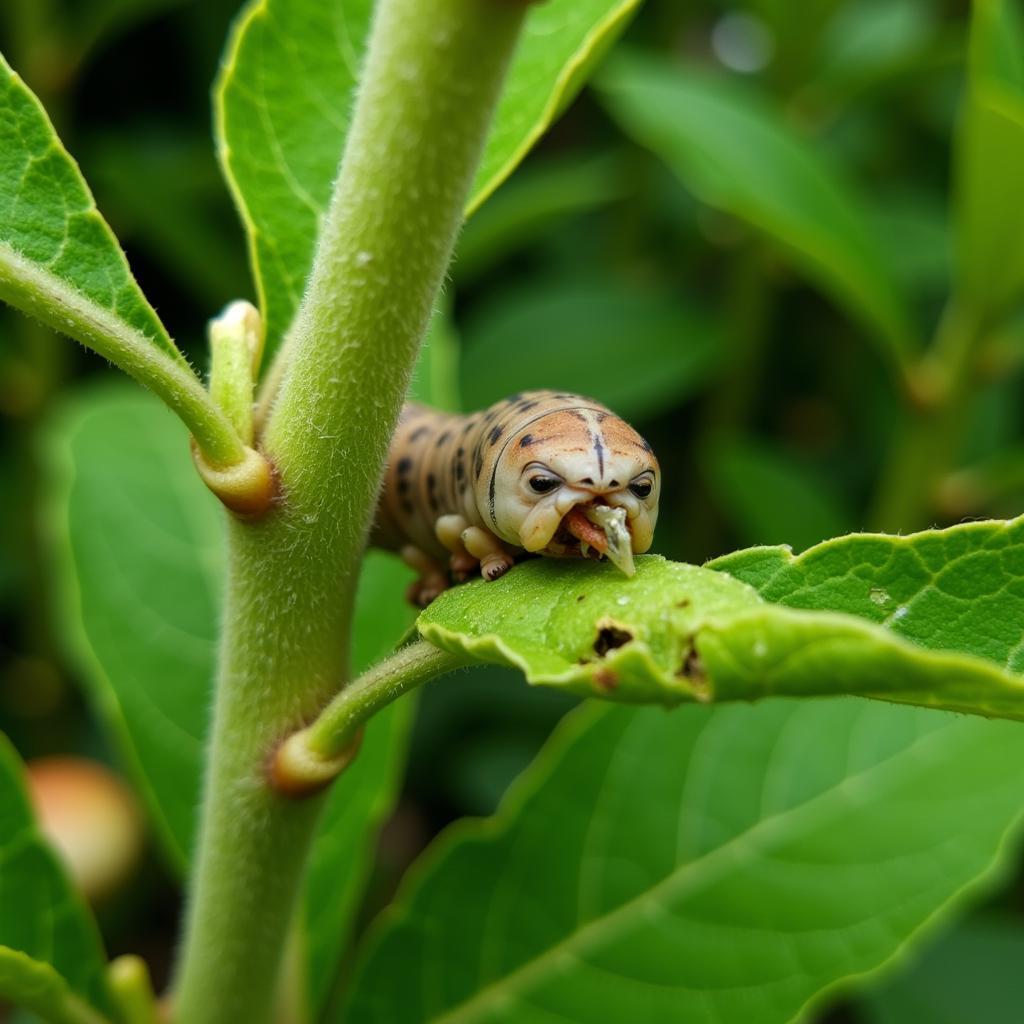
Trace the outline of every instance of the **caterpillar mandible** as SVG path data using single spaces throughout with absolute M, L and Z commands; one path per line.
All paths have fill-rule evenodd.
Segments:
M 478 567 L 485 580 L 498 579 L 526 552 L 559 558 L 606 557 L 632 576 L 632 554 L 649 550 L 657 517 L 661 470 L 649 444 L 630 426 L 598 402 L 578 395 L 548 391 L 530 391 L 511 396 L 483 411 L 465 416 L 447 414 L 410 402 L 404 408 L 392 441 L 371 544 L 398 552 L 420 575 L 408 594 L 413 603 L 425 605 L 453 582 L 468 579 Z

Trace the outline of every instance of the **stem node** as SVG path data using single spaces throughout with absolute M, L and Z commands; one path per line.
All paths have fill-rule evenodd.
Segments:
M 319 793 L 350 765 L 358 753 L 362 743 L 363 729 L 358 730 L 355 736 L 339 754 L 327 758 L 311 748 L 309 741 L 309 729 L 303 729 L 287 737 L 277 748 L 270 763 L 268 774 L 271 787 L 281 795 L 295 799 L 301 799 Z
M 241 519 L 256 519 L 266 513 L 277 496 L 278 488 L 276 475 L 270 462 L 263 454 L 251 447 L 244 447 L 242 461 L 225 467 L 214 467 L 207 462 L 193 439 L 192 444 L 193 459 L 200 476 L 206 485 L 231 512 Z

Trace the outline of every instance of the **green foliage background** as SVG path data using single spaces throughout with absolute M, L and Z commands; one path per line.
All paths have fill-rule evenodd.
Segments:
M 799 551 L 831 536 L 878 527 L 904 532 L 972 517 L 1015 517 L 1023 501 L 1024 245 L 1018 184 L 1024 174 L 1024 72 L 998 11 L 1017 8 L 980 0 L 973 40 L 964 4 L 920 0 L 752 0 L 745 4 L 648 0 L 601 71 L 518 172 L 468 223 L 446 296 L 457 346 L 458 405 L 469 410 L 522 387 L 569 387 L 608 402 L 650 438 L 666 479 L 656 550 L 697 564 L 746 546 L 789 544 Z M 210 87 L 237 4 L 232 0 L 13 1 L 0 9 L 0 49 L 42 99 L 122 244 L 144 292 L 185 352 L 200 362 L 204 322 L 230 299 L 252 296 L 243 238 L 211 146 Z M 81 508 L 76 558 L 120 559 L 123 580 L 153 568 L 118 524 L 139 513 L 99 476 L 60 476 L 72 449 L 121 450 L 151 473 L 150 451 L 133 448 L 102 416 L 123 401 L 149 424 L 146 401 L 96 389 L 104 367 L 20 316 L 0 308 L 0 726 L 25 758 L 72 749 L 129 767 L 86 709 L 85 684 L 103 706 L 57 567 L 68 551 L 53 497 L 73 486 Z M 435 833 L 454 818 L 492 812 L 513 778 L 531 761 L 573 698 L 523 686 L 518 675 L 492 668 L 425 691 L 416 714 L 402 796 L 381 840 L 359 927 L 391 896 L 397 878 Z M 816 1011 L 829 1021 L 1016 1021 L 1016 970 L 1023 940 L 1019 881 L 1008 862 L 1002 888 L 864 991 Z M 818 761 L 850 731 L 867 730 L 888 750 L 917 735 L 935 761 L 934 788 L 961 822 L 975 806 L 957 762 L 934 751 L 954 749 L 981 790 L 1013 761 L 1016 725 L 946 727 L 944 717 L 879 707 L 849 713 L 770 704 L 759 736 L 805 731 L 819 742 L 781 751 L 780 778 L 797 779 L 809 760 L 820 769 L 812 829 L 784 836 L 793 859 L 821 853 L 816 834 L 840 788 Z M 151 863 L 101 918 L 108 949 L 144 949 L 160 975 L 170 953 L 192 793 L 167 794 L 151 842 L 172 854 Z M 196 686 L 174 693 L 196 725 L 184 744 L 157 729 L 140 756 L 191 770 L 201 731 L 215 605 L 175 604 L 164 610 L 194 642 Z M 691 795 L 694 817 L 753 799 L 725 772 L 716 791 L 714 765 L 765 754 L 742 746 L 751 711 L 695 713 L 685 730 L 694 747 L 715 735 L 706 793 Z M 553 750 L 585 774 L 603 767 L 586 745 L 608 731 L 606 750 L 658 748 L 662 713 L 615 711 L 565 726 Z M 189 499 L 167 506 L 161 527 L 168 566 L 180 542 L 211 552 L 196 571 L 216 579 L 215 524 L 182 513 Z M 471 842 L 436 854 L 427 870 L 441 892 L 481 859 Z M 518 792 L 503 820 L 528 812 L 558 828 L 557 801 L 573 804 L 568 782 L 563 793 Z M 133 623 L 100 617 L 87 641 L 103 635 L 125 657 L 160 658 L 151 645 L 132 646 Z M 611 801 L 659 784 L 675 762 L 665 758 L 644 774 L 612 776 Z M 319 946 L 310 987 L 325 1000 L 338 949 Z M 758 877 L 738 870 L 721 882 L 737 900 L 757 898 Z M 954 851 L 979 874 L 999 838 L 978 828 L 986 849 Z M 922 765 L 896 759 L 882 768 L 894 792 Z M 492 961 L 513 963 L 530 941 L 511 931 Z M 307 906 L 311 939 L 331 932 L 313 889 Z M 770 936 L 748 936 L 751 962 L 777 953 Z M 371 999 L 377 966 L 370 953 L 354 968 Z M 1024 805 L 1011 787 L 991 790 L 1004 815 Z M 919 357 L 934 340 L 954 378 Z M 402 940 L 401 925 L 390 924 L 373 939 L 379 949 Z M 405 913 L 425 918 L 422 874 Z M 388 796 L 365 792 L 367 817 L 383 815 Z M 397 785 L 398 767 L 382 753 L 382 790 Z M 724 835 L 694 837 L 696 850 L 729 845 Z M 401 632 L 403 609 L 384 599 L 394 633 Z M 402 570 L 382 569 L 397 602 Z M 163 485 L 182 470 L 170 448 Z M 399 717 L 378 724 L 399 736 L 409 724 Z M 324 855 L 322 893 L 338 866 Z M 860 829 L 893 829 L 866 816 Z M 799 991 L 776 1005 L 797 1009 Z M 956 970 L 956 995 L 941 997 Z M 683 910 L 701 918 L 697 896 Z M 850 956 L 849 973 L 869 967 Z

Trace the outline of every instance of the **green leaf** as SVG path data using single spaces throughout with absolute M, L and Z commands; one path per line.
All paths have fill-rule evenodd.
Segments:
M 105 960 L 97 928 L 80 895 L 73 888 L 51 849 L 38 831 L 24 785 L 22 764 L 6 738 L 0 733 L 0 997 L 48 1015 L 59 1024 L 85 1024 L 102 1019 L 99 1012 L 108 1013 L 112 1009 L 105 978 Z
M 942 937 L 916 960 L 908 964 L 867 996 L 863 1003 L 865 1024 L 905 1024 L 911 1020 L 933 1024 L 1017 1024 L 1024 1001 L 1024 981 L 1018 968 L 1024 957 L 1024 930 L 1018 920 L 980 919 L 967 922 Z
M 715 443 L 702 459 L 705 474 L 722 513 L 731 520 L 743 541 L 779 541 L 799 549 L 848 531 L 853 523 L 838 497 L 829 488 L 829 481 L 780 447 L 748 439 L 728 438 Z
M 101 720 L 112 733 L 149 806 L 161 843 L 179 868 L 185 864 L 192 845 L 212 681 L 225 554 L 221 508 L 193 471 L 186 442 L 172 415 L 144 395 L 122 385 L 91 389 L 66 407 L 52 425 L 49 441 L 51 534 L 57 560 L 61 626 L 68 647 Z
M 595 397 L 626 417 L 648 417 L 673 406 L 700 389 L 717 368 L 722 344 L 714 321 L 679 296 L 628 288 L 613 282 L 571 282 L 557 281 L 511 290 L 484 307 L 464 325 L 461 389 L 467 408 L 480 409 L 514 392 L 534 388 L 563 388 Z M 608 372 L 614 366 L 622 372 Z
M 15 1006 L 32 1011 L 51 1024 L 103 1024 L 107 1019 L 95 1011 L 72 992 L 66 980 L 50 965 L 4 946 L 0 946 L 0 999 Z
M 845 612 L 881 626 L 920 647 L 939 652 L 959 652 L 987 660 L 1017 675 L 1024 671 L 1024 518 L 1007 521 L 984 521 L 904 536 L 856 534 L 827 541 L 795 557 L 786 547 L 751 548 L 709 562 L 707 566 L 756 587 L 763 599 L 799 609 Z
M 74 993 L 68 983 L 49 965 L 6 946 L 0 946 L 0 1001 L 31 1011 L 52 1024 L 100 1024 L 109 1019 L 100 1015 Z
M 869 206 L 816 146 L 793 129 L 773 107 L 739 83 L 660 62 L 652 57 L 634 53 L 617 57 L 601 74 L 598 85 L 608 109 L 626 132 L 665 161 L 700 200 L 745 221 L 782 244 L 797 266 L 867 327 L 888 357 L 898 365 L 909 359 L 917 343 L 905 301 L 889 268 L 883 241 L 873 233 Z
M 645 555 L 638 560 L 636 577 L 626 579 L 608 564 L 528 561 L 500 581 L 456 587 L 434 602 L 417 620 L 422 636 L 445 649 L 521 669 L 530 682 L 558 687 L 573 693 L 632 703 L 756 699 L 771 695 L 822 696 L 849 694 L 1024 720 L 1024 586 L 1024 519 L 1009 523 L 979 523 L 904 537 L 857 535 L 828 542 L 795 559 L 786 547 L 753 549 L 709 563 L 716 572 Z
M 183 367 L 187 365 L 133 279 L 124 256 L 106 222 L 101 217 L 74 160 L 62 146 L 42 106 L 5 60 L 0 56 L 0 298 L 36 316 L 57 329 L 83 339 L 82 317 L 116 322 L 137 347 L 157 348 Z M 68 295 L 80 300 L 74 309 L 69 306 Z
M 468 207 L 472 213 L 514 170 L 547 129 L 568 106 L 639 7 L 641 0 L 550 0 L 532 7 L 502 92 L 477 174 Z
M 756 608 L 761 602 L 753 589 L 721 574 L 651 556 L 637 558 L 637 574 L 629 580 L 606 563 L 564 563 L 543 559 L 525 562 L 496 582 L 466 584 L 445 592 L 420 615 L 416 625 L 424 638 L 445 650 L 467 654 L 476 660 L 508 665 L 522 670 L 530 682 L 555 686 L 583 696 L 597 695 L 623 701 L 676 703 L 697 698 L 700 687 L 690 678 L 688 666 L 692 637 L 706 622 Z
M 453 273 L 460 286 L 479 277 L 510 253 L 542 237 L 563 219 L 595 209 L 621 198 L 627 193 L 626 169 L 612 155 L 588 156 L 582 157 L 566 157 L 526 166 L 502 186 L 468 222 L 458 242 L 457 254 L 453 264 Z
M 137 124 L 130 136 L 126 133 L 103 135 L 90 145 L 87 162 L 94 187 L 125 243 L 140 250 L 208 310 L 221 310 L 229 301 L 248 295 L 251 285 L 245 264 L 244 242 L 239 235 L 230 206 L 224 202 L 223 185 L 207 137 L 189 135 L 161 123 L 143 132 Z M 161 195 L 161 203 L 153 203 L 154 194 Z
M 830 25 L 834 22 L 837 9 L 841 12 L 846 5 L 840 0 L 806 0 L 798 6 L 783 0 L 750 0 L 749 9 L 767 22 L 773 42 L 774 58 L 770 66 L 774 80 L 777 75 L 784 87 L 795 88 L 805 86 L 811 75 L 815 59 L 821 51 Z
M 588 1022 L 741 1021 L 745 1024 L 783 1024 L 892 958 L 916 933 L 1010 866 L 1008 842 L 1021 815 L 1024 756 L 1020 726 L 855 701 L 771 701 L 755 707 L 658 709 L 587 708 L 571 717 L 506 799 L 495 819 L 452 827 L 428 852 L 365 947 L 346 1008 L 334 1019 L 367 1022 Z
M 216 649 L 224 559 L 222 510 L 195 475 L 186 444 L 172 416 L 146 396 L 120 386 L 92 389 L 67 407 L 51 427 L 49 441 L 51 535 L 57 556 L 63 634 L 99 715 L 113 735 L 144 796 L 167 855 L 183 871 L 193 843 Z M 369 871 L 373 837 L 394 802 L 412 708 L 405 702 L 376 717 L 369 727 L 358 759 L 331 792 L 315 844 L 305 898 L 304 942 L 309 992 L 318 1005 L 323 999 Z M 402 598 L 411 573 L 394 558 L 374 551 L 366 560 L 357 599 L 353 660 L 358 671 L 390 650 L 412 623 L 413 615 Z
M 968 66 L 968 87 L 955 144 L 957 236 L 957 268 L 962 297 L 980 319 L 997 314 L 1024 292 L 1024 210 L 1020 201 L 1020 182 L 1024 174 L 1024 18 L 1016 4 L 1002 0 L 978 0 L 974 3 Z
M 937 13 L 928 0 L 863 0 L 859 4 L 842 6 L 831 21 L 815 54 L 814 89 L 824 86 L 827 94 L 839 90 L 840 96 L 848 102 L 851 93 L 909 69 L 914 61 L 921 58 L 936 37 Z
M 250 250 L 270 351 L 277 347 L 291 320 L 306 281 L 321 218 L 326 208 L 347 133 L 349 113 L 367 37 L 372 5 L 368 0 L 342 0 L 332 5 L 313 0 L 256 0 L 239 19 L 217 88 L 217 116 L 222 165 L 249 234 Z M 623 27 L 640 0 L 553 0 L 531 7 L 521 44 L 513 61 L 469 204 L 473 210 L 505 179 L 577 91 L 595 61 Z
M 947 292 L 952 269 L 952 242 L 948 211 L 945 196 L 922 189 L 904 189 L 875 194 L 873 208 L 876 234 L 889 240 L 892 269 L 909 294 L 943 295 Z
M 217 468 L 235 466 L 245 458 L 243 444 L 227 419 L 217 408 L 143 296 L 110 229 L 100 215 L 75 162 L 64 149 L 38 100 L 0 55 L 0 298 L 90 347 L 156 393 L 186 424 L 208 462 Z

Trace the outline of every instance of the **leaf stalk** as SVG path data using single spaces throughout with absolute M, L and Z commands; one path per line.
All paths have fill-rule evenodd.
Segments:
M 60 332 L 73 338 L 110 361 L 157 395 L 186 425 L 207 462 L 213 467 L 221 469 L 243 462 L 245 446 L 227 417 L 218 409 L 197 377 L 182 359 L 178 360 L 155 345 L 152 340 L 113 313 L 93 303 L 59 278 L 0 243 L 0 298 Z
M 317 791 L 336 777 L 355 758 L 364 725 L 371 717 L 398 698 L 425 683 L 469 664 L 471 659 L 463 655 L 451 653 L 421 639 L 408 644 L 344 687 L 310 725 L 288 737 L 277 750 L 271 766 L 272 785 L 288 796 L 303 796 Z

